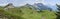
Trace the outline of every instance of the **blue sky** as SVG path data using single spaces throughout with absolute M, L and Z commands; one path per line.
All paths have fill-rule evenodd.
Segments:
M 4 4 L 12 3 L 17 6 L 26 4 L 27 3 L 32 4 L 36 1 L 34 0 L 0 0 L 0 4 L 3 5 L 3 4 L 6 5 Z
M 5 5 L 9 3 L 13 3 L 16 7 L 17 6 L 23 5 L 27 3 L 31 4 L 38 3 L 42 3 L 46 5 L 55 5 L 56 3 L 60 4 L 60 0 L 0 0 L 0 5 Z
M 56 9 L 56 4 L 55 6 L 56 3 L 60 5 L 60 0 L 0 0 L 0 6 L 1 6 L 5 5 L 9 3 L 13 3 L 15 6 L 19 6 L 24 5 L 27 3 L 31 4 L 38 3 L 43 3 L 44 5 L 48 5 L 50 7 L 54 9 Z

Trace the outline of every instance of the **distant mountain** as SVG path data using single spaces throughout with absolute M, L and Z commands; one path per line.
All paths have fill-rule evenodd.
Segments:
M 33 5 L 38 6 L 36 7 L 40 10 L 52 10 L 52 8 L 48 7 L 48 6 L 41 3 L 37 3 L 36 5 L 36 3 Z
M 33 5 L 27 4 L 23 6 L 20 7 L 23 8 L 28 8 L 34 10 L 40 11 L 41 10 L 50 10 L 51 12 L 52 9 L 45 5 L 41 3 L 38 3 Z
M 20 7 L 23 8 L 28 8 L 33 10 L 37 10 L 37 8 L 35 6 L 28 4 L 25 5 Z
M 60 12 L 60 5 L 56 4 L 56 6 L 59 8 L 57 8 Z

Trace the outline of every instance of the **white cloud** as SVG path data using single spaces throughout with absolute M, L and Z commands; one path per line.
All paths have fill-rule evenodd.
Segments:
M 44 3 L 42 4 L 46 5 L 45 0 L 35 0 L 37 4 L 38 3 Z
M 47 4 L 51 5 L 55 5 L 58 1 L 59 6 L 60 5 L 60 1 L 58 0 L 36 0 L 36 3 L 43 3 L 45 5 L 49 5 Z
M 0 4 L 0 6 L 4 6 L 8 4 Z
M 26 4 L 27 3 L 23 3 L 18 6 L 22 6 Z
M 14 2 L 11 3 L 14 3 L 14 5 L 23 5 L 27 3 L 29 3 L 29 4 L 34 4 L 34 3 L 43 3 L 45 6 L 47 4 L 55 5 L 55 3 L 52 3 L 55 2 L 55 1 L 52 0 L 51 2 L 50 0 L 25 0 L 26 1 L 22 0 L 22 1 L 19 1 L 19 0 L 15 0 L 15 1 L 13 0 Z M 59 0 L 56 0 L 56 2 L 60 2 Z M 0 4 L 0 5 L 6 5 L 6 4 Z M 11 2 L 12 0 L 10 0 Z M 8 4 L 9 2 L 7 2 Z M 58 3 L 59 5 L 60 3 Z M 23 2 L 22 2 L 23 1 Z
M 59 1 L 57 4 L 60 5 Z

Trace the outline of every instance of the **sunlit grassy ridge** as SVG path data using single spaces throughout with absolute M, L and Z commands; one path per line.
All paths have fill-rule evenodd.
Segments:
M 36 10 L 33 10 L 26 7 L 27 8 L 21 8 L 21 10 L 22 10 L 24 14 L 23 17 L 27 19 L 55 19 L 56 17 L 55 12 L 50 11 L 46 10 L 42 10 L 44 11 L 38 13 Z
M 15 19 L 56 19 L 56 17 L 55 12 L 47 10 L 43 10 L 38 12 L 35 10 L 30 9 L 32 8 L 26 7 L 22 7 L 18 9 L 15 8 L 7 10 L 0 9 L 0 13 L 1 12 L 5 15 L 10 19 L 11 17 Z
M 8 19 L 12 19 L 10 18 L 17 19 L 25 19 L 21 17 L 21 14 L 23 13 L 19 13 L 19 10 L 17 13 L 16 9 L 12 10 L 14 9 L 8 10 L 6 10 L 0 9 L 0 13 L 3 13 L 3 15 L 8 17 Z M 15 12 L 12 12 L 13 11 Z

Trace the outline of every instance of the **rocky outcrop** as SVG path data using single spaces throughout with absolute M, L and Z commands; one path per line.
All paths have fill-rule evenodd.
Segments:
M 13 4 L 11 3 L 10 3 L 4 7 L 4 10 L 8 10 L 9 9 L 14 8 Z

